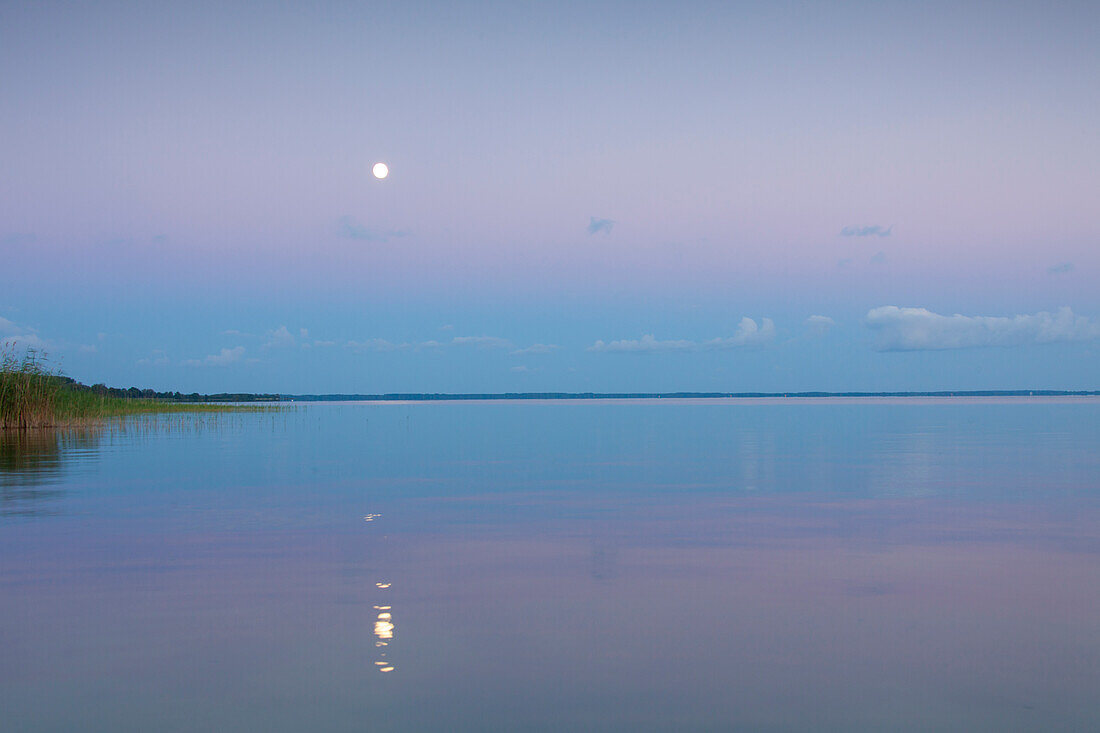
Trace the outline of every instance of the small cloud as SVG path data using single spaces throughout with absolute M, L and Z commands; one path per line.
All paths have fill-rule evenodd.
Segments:
M 452 339 L 451 343 L 455 345 L 471 345 L 486 348 L 510 348 L 513 344 L 507 339 L 490 336 L 457 336 Z
M 1092 340 L 1100 337 L 1100 325 L 1084 317 L 1075 315 L 1069 307 L 1063 307 L 1055 313 L 1043 312 L 1005 317 L 952 315 L 946 316 L 921 308 L 885 306 L 869 310 L 863 324 L 875 334 L 875 348 L 881 351 L 941 350 L 997 346 L 1015 346 L 1033 344 Z
M 651 334 L 647 334 L 636 340 L 622 340 L 607 342 L 600 340 L 586 350 L 594 352 L 633 352 L 690 351 L 724 349 L 763 344 L 773 340 L 775 335 L 774 322 L 768 318 L 762 318 L 759 326 L 752 318 L 743 317 L 734 334 L 727 337 L 720 337 L 701 342 L 681 339 L 671 340 L 658 340 Z
M 883 251 L 879 251 L 870 257 L 869 262 L 872 264 L 885 264 L 887 259 L 885 254 Z
M 837 267 L 842 268 L 849 266 L 853 261 L 853 257 L 849 257 L 845 258 L 837 260 Z
M 353 239 L 376 243 L 384 243 L 392 239 L 408 236 L 410 232 L 406 230 L 390 230 L 362 225 L 349 216 L 344 216 L 339 219 L 339 229 L 342 236 Z
M 866 237 L 870 236 L 887 237 L 891 235 L 893 226 L 887 227 L 883 227 L 879 225 L 873 225 L 869 226 L 848 226 L 843 228 L 840 233 L 841 236 L 850 237 Z
M 97 346 L 93 344 L 84 344 L 79 347 L 79 350 L 84 353 L 97 353 Z
M 47 344 L 38 334 L 36 330 L 32 328 L 21 326 L 5 318 L 0 317 L 0 347 L 6 348 L 29 349 L 45 349 Z
M 1064 262 L 1050 267 L 1046 270 L 1050 274 L 1066 274 L 1075 271 L 1075 265 L 1071 262 Z
M 528 347 L 515 350 L 509 353 L 512 355 L 543 354 L 550 353 L 559 348 L 557 345 L 537 343 Z
M 139 359 L 137 364 L 143 366 L 155 365 L 156 366 L 161 366 L 169 364 L 169 359 L 166 352 L 162 350 L 154 350 L 150 357 Z M 198 363 L 198 360 L 191 360 L 191 362 Z
M 587 227 L 587 231 L 590 235 L 599 233 L 610 234 L 611 231 L 616 222 L 610 219 L 590 217 L 590 222 Z
M 218 354 L 211 354 L 202 359 L 190 359 L 185 361 L 184 364 L 190 366 L 226 366 L 241 360 L 245 352 L 244 346 L 238 346 L 233 348 L 222 348 Z
M 820 336 L 825 334 L 836 325 L 834 320 L 828 316 L 818 315 L 810 315 L 804 322 L 808 333 L 815 336 Z
M 302 338 L 307 338 L 309 334 L 308 329 L 304 328 L 300 328 L 299 333 Z
M 234 329 L 225 330 L 221 332 L 220 331 L 220 335 L 227 336 L 238 336 L 245 335 L 241 331 Z
M 694 349 L 697 345 L 694 341 L 686 340 L 657 340 L 653 334 L 644 334 L 641 339 L 633 340 L 627 339 L 608 342 L 598 340 L 586 350 L 594 352 L 645 352 L 668 351 L 684 351 Z
M 525 365 L 520 365 L 518 366 L 514 366 L 510 368 L 510 371 L 520 373 L 527 373 L 533 370 Z
M 733 335 L 729 337 L 720 337 L 703 343 L 702 346 L 706 348 L 728 348 L 761 344 L 772 340 L 775 335 L 775 329 L 774 322 L 768 318 L 762 318 L 759 327 L 752 318 L 743 317 Z
M 377 338 L 360 341 L 353 340 L 346 342 L 345 347 L 357 353 L 368 352 L 392 352 L 411 348 L 412 345 L 408 343 L 394 343 L 385 339 Z
M 448 324 L 446 325 L 441 326 L 439 330 L 447 331 L 451 331 L 454 329 L 454 325 Z
M 264 344 L 264 348 L 292 347 L 295 343 L 295 339 L 285 325 L 274 330 L 268 331 L 267 335 L 268 341 Z

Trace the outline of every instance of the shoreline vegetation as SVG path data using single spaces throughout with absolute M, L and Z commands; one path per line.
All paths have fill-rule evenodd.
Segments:
M 47 360 L 33 349 L 19 357 L 9 350 L 0 354 L 0 429 L 18 429 L 48 427 L 68 427 L 100 423 L 109 418 L 155 413 L 198 413 L 269 410 L 289 402 L 368 402 L 526 400 L 751 399 L 768 398 L 895 398 L 918 397 L 946 398 L 1001 397 L 1100 397 L 1100 390 L 969 390 L 850 392 L 805 391 L 797 392 L 624 392 L 618 393 L 572 392 L 441 393 L 317 394 L 225 393 L 212 394 L 165 392 L 133 387 L 126 389 L 108 387 L 102 384 L 86 385 L 49 368 Z
M 155 392 L 151 390 L 109 388 L 100 384 L 90 386 L 82 384 L 51 369 L 45 359 L 35 351 L 29 350 L 20 357 L 11 352 L 0 353 L 0 429 L 21 429 L 71 427 L 99 424 L 108 419 L 142 414 L 258 411 L 277 408 L 265 405 L 208 404 L 212 402 L 278 402 L 277 395 L 205 395 Z

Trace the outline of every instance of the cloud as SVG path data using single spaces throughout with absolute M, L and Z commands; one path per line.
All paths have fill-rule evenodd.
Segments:
M 875 348 L 882 351 L 938 350 L 996 346 L 1007 346 L 1088 340 L 1100 337 L 1100 326 L 1084 317 L 1074 315 L 1070 308 L 1064 307 L 1053 314 L 1046 312 L 1008 317 L 940 315 L 923 308 L 885 306 L 869 310 L 863 322 L 875 335 Z
M 300 328 L 299 333 L 302 338 L 307 338 L 309 334 L 308 329 L 304 328 Z
M 428 349 L 443 346 L 440 342 L 432 340 L 420 342 L 393 342 L 380 338 L 374 338 L 361 341 L 349 340 L 343 345 L 356 353 L 369 352 L 388 353 L 402 351 Z M 333 342 L 317 342 L 323 345 L 331 344 Z
M 295 338 L 284 324 L 277 329 L 266 332 L 268 340 L 264 345 L 264 348 L 292 347 L 295 343 Z
M 362 225 L 348 215 L 339 219 L 339 229 L 342 236 L 357 240 L 375 243 L 384 243 L 392 239 L 405 237 L 411 233 L 406 230 L 395 230 L 383 229 Z
M 1075 271 L 1075 264 L 1071 262 L 1064 262 L 1050 267 L 1046 271 L 1050 274 L 1065 274 Z
M 533 371 L 528 367 L 524 365 L 517 365 L 519 366 L 514 366 L 509 369 L 513 372 L 524 373 Z
M 535 343 L 528 347 L 515 350 L 509 353 L 512 355 L 542 354 L 550 353 L 561 347 L 551 344 Z
M 774 322 L 768 318 L 762 318 L 759 326 L 752 318 L 743 317 L 734 334 L 727 337 L 720 337 L 701 342 L 680 339 L 674 340 L 658 340 L 651 334 L 647 334 L 636 340 L 622 340 L 607 342 L 599 340 L 586 350 L 594 352 L 633 352 L 690 351 L 724 349 L 763 344 L 773 340 L 775 335 Z
M 231 348 L 224 348 L 217 354 L 211 354 L 202 359 L 190 359 L 185 361 L 184 364 L 190 366 L 225 366 L 240 361 L 245 352 L 245 347 L 241 346 Z
M 611 231 L 616 222 L 610 219 L 590 217 L 590 222 L 587 227 L 587 231 L 590 235 L 599 233 L 610 234 Z
M 167 365 L 170 361 L 165 351 L 161 350 L 154 350 L 150 357 L 138 360 L 137 364 L 143 366 L 153 365 L 160 366 Z M 199 363 L 198 360 L 191 360 L 192 363 Z
M 842 258 L 837 261 L 837 267 L 841 268 L 849 266 L 853 261 L 853 257 L 849 257 L 845 258 Z
M 751 318 L 743 317 L 738 325 L 737 329 L 733 336 L 717 338 L 703 343 L 704 348 L 727 348 L 761 344 L 772 340 L 775 335 L 774 322 L 768 318 L 762 318 L 760 326 Z
M 872 225 L 870 226 L 846 226 L 841 231 L 839 235 L 849 237 L 866 237 L 870 236 L 887 237 L 891 235 L 893 226 L 887 227 L 883 227 L 879 225 Z
M 513 344 L 507 339 L 490 336 L 457 336 L 452 339 L 451 343 L 455 345 L 472 345 L 485 348 L 510 348 Z
M 394 343 L 385 339 L 377 338 L 360 341 L 353 340 L 346 342 L 345 346 L 355 352 L 390 352 L 408 349 L 412 347 L 412 344 L 406 343 Z
M 586 350 L 596 352 L 645 352 L 668 351 L 685 351 L 697 348 L 698 343 L 688 340 L 657 340 L 653 334 L 647 334 L 636 340 L 620 340 L 608 342 L 599 340 Z
M 810 315 L 804 322 L 808 333 L 812 335 L 819 336 L 823 335 L 836 325 L 834 320 L 828 316 L 820 315 Z
M 34 349 L 38 350 L 46 348 L 47 344 L 38 334 L 35 329 L 21 326 L 5 318 L 0 317 L 0 347 L 4 348 L 27 349 Z
M 872 264 L 885 264 L 887 260 L 885 253 L 883 251 L 879 251 L 870 257 L 869 262 Z

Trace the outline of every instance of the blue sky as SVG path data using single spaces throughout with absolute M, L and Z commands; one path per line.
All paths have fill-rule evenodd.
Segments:
M 309 391 L 706 390 L 1095 388 L 1100 358 L 1100 216 L 1094 194 L 1100 187 L 1100 11 L 1091 3 L 433 4 L 95 3 L 6 3 L 0 9 L 0 259 L 0 339 L 43 348 L 79 380 L 186 390 Z M 380 159 L 390 164 L 390 178 L 374 181 L 369 168 Z

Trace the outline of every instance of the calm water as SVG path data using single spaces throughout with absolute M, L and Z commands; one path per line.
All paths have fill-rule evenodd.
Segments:
M 309 405 L 289 413 L 135 422 L 102 431 L 0 436 L 0 728 L 6 731 L 764 730 L 1096 730 L 1100 720 L 1100 400 L 1055 401 L 563 402 Z

